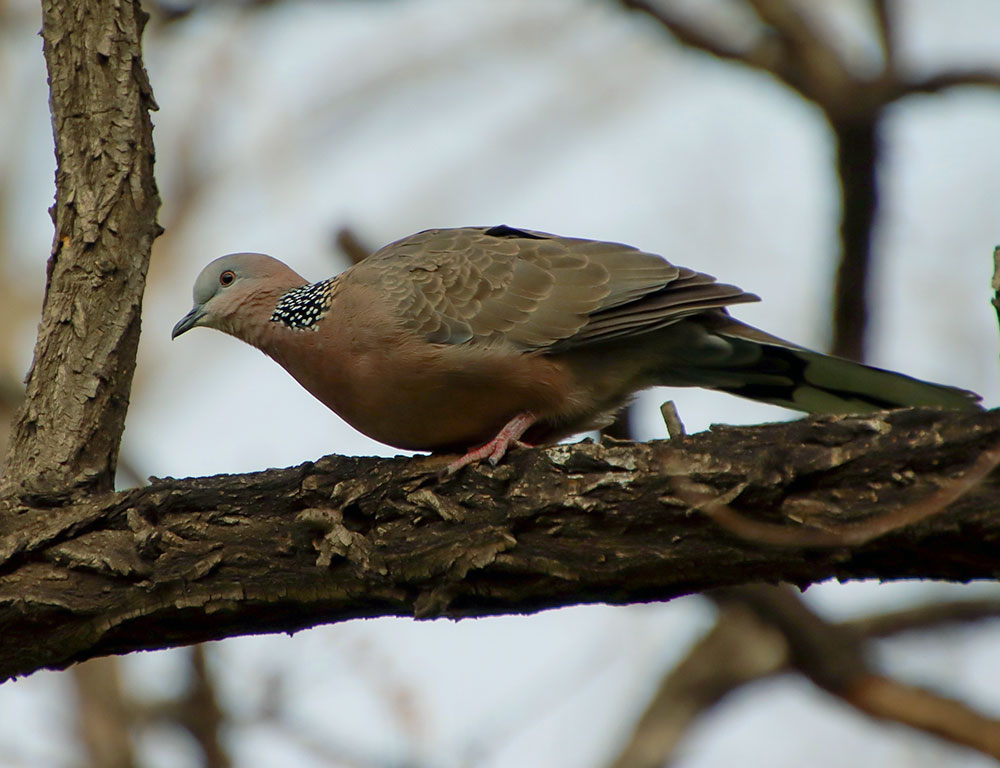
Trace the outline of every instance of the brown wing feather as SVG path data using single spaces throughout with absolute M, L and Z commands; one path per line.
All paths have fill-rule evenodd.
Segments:
M 571 346 L 608 341 L 613 339 L 657 330 L 688 316 L 711 309 L 720 309 L 735 304 L 759 301 L 759 297 L 745 292 L 733 285 L 712 282 L 698 285 L 670 284 L 638 301 L 611 310 L 595 313 L 588 324 L 569 341 Z
M 392 243 L 348 271 L 352 279 L 375 285 L 394 309 L 403 324 L 435 344 L 487 343 L 508 346 L 520 351 L 556 351 L 654 330 L 703 309 L 759 300 L 734 286 L 716 283 L 714 277 L 672 265 L 661 257 L 622 244 L 569 238 L 502 227 L 428 230 Z

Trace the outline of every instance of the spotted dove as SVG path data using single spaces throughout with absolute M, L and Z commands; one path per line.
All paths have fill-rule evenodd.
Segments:
M 194 307 L 173 329 L 173 338 L 198 325 L 215 328 L 256 346 L 286 369 L 302 386 L 361 432 L 400 449 L 467 452 L 450 466 L 451 470 L 488 457 L 495 464 L 513 443 L 546 443 L 607 424 L 634 392 L 657 385 L 700 386 L 812 413 L 859 413 L 904 406 L 977 407 L 977 394 L 807 350 L 733 319 L 725 307 L 760 299 L 733 286 L 626 245 L 495 226 L 429 230 L 396 241 L 335 277 L 311 284 L 283 263 L 260 253 L 226 255 L 208 264 L 194 283 Z

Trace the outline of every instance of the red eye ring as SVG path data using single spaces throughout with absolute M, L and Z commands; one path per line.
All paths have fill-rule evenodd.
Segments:
M 222 286 L 227 286 L 233 283 L 236 278 L 235 273 L 230 270 L 226 270 L 220 274 L 219 281 Z

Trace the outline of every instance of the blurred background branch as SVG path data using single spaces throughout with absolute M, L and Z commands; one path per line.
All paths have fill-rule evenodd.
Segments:
M 856 360 L 866 359 L 865 335 L 872 309 L 870 278 L 879 205 L 878 171 L 884 154 L 880 125 L 888 108 L 900 99 L 916 93 L 931 93 L 962 86 L 1000 87 L 1000 68 L 950 71 L 920 76 L 907 75 L 895 57 L 896 3 L 886 0 L 869 0 L 875 36 L 881 48 L 881 66 L 874 72 L 857 73 L 853 62 L 840 51 L 821 12 L 798 0 L 741 0 L 758 17 L 758 35 L 751 43 L 738 47 L 698 21 L 681 15 L 670 0 L 620 0 L 623 6 L 643 13 L 655 20 L 681 44 L 722 59 L 766 72 L 821 109 L 835 138 L 838 177 L 841 188 L 841 253 L 833 296 L 831 353 Z

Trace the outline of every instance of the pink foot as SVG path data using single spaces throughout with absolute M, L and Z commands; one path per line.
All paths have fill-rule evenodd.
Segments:
M 524 432 L 536 422 L 537 418 L 528 411 L 517 415 L 508 422 L 497 434 L 494 438 L 482 446 L 469 451 L 463 456 L 449 464 L 445 471 L 445 475 L 451 475 L 467 465 L 477 463 L 484 459 L 488 459 L 491 465 L 496 466 L 511 446 L 527 447 L 520 439 Z

